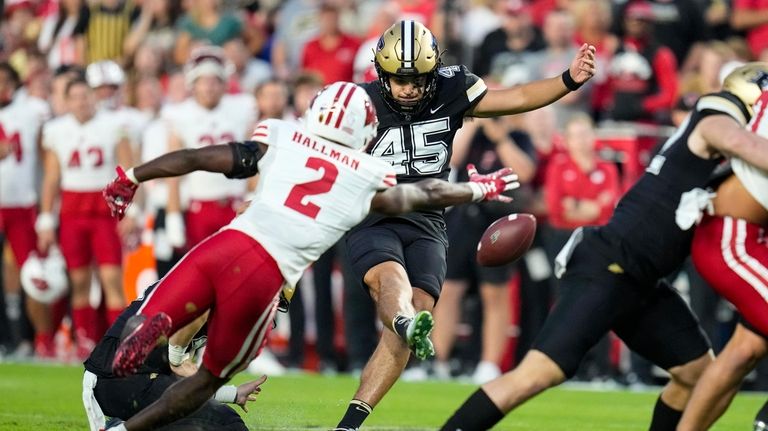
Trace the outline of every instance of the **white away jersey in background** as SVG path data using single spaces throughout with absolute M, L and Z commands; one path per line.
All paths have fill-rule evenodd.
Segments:
M 10 154 L 0 161 L 0 207 L 28 207 L 37 204 L 37 177 L 40 169 L 38 149 L 38 140 L 41 126 L 50 114 L 34 99 L 27 97 L 16 97 L 13 102 L 0 110 L 0 140 L 5 141 L 10 145 Z
M 294 287 L 306 268 L 340 239 L 343 234 L 361 221 L 368 213 L 371 201 L 376 191 L 396 185 L 395 172 L 390 164 L 365 154 L 311 135 L 299 125 L 280 120 L 265 120 L 257 126 L 251 139 L 269 145 L 269 149 L 259 163 L 260 178 L 256 194 L 246 212 L 236 218 L 226 227 L 241 231 L 255 238 L 276 261 L 287 283 Z
M 247 137 L 247 133 L 255 120 L 255 112 L 254 107 L 237 101 L 242 99 L 235 98 L 225 95 L 213 110 L 207 110 L 192 99 L 183 102 L 163 112 L 169 125 L 169 129 L 181 139 L 183 147 L 192 149 L 235 141 L 244 141 Z M 228 179 L 222 175 L 208 172 L 194 172 L 182 178 L 182 185 L 190 199 L 206 201 L 216 200 L 236 196 L 242 196 L 245 192 L 245 181 Z
M 116 152 L 117 144 L 123 139 L 128 137 L 128 133 L 117 119 L 114 114 L 100 111 L 91 120 L 81 124 L 71 113 L 52 120 L 43 126 L 43 147 L 53 151 L 57 156 L 61 170 L 61 188 L 66 191 L 87 192 L 100 191 L 113 179 L 116 163 Z

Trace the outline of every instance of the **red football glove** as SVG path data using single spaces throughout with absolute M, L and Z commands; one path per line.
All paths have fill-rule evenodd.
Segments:
M 475 193 L 475 201 L 492 201 L 511 202 L 512 198 L 501 194 L 506 191 L 515 189 L 519 187 L 518 177 L 511 168 L 504 168 L 488 174 L 483 175 L 479 174 L 473 164 L 467 164 L 467 170 L 470 184 L 474 185 L 473 190 Z
M 127 177 L 125 172 L 121 166 L 116 167 L 117 177 L 108 184 L 103 191 L 103 195 L 111 211 L 112 216 L 116 217 L 121 221 L 124 217 L 127 209 L 131 203 L 138 186 L 132 180 Z

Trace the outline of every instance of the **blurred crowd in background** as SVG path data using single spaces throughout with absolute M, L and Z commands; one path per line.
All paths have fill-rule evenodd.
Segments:
M 248 0 L 5 0 L 0 29 L 0 127 L 0 192 L 19 194 L 0 197 L 4 234 L 0 353 L 9 359 L 82 360 L 120 309 L 172 266 L 186 250 L 233 218 L 236 205 L 254 188 L 254 181 L 241 182 L 213 176 L 147 185 L 128 222 L 104 226 L 108 233 L 86 240 L 65 216 L 71 193 L 96 193 L 111 179 L 116 163 L 137 164 L 176 148 L 247 139 L 255 122 L 268 118 L 299 119 L 318 89 L 338 80 L 361 82 L 377 79 L 372 60 L 379 34 L 399 18 L 424 22 L 439 39 L 444 64 L 465 64 L 491 87 L 506 86 L 561 74 L 583 42 L 597 46 L 598 74 L 586 85 L 551 106 L 530 113 L 497 119 L 467 120 L 454 141 L 451 164 L 460 180 L 471 162 L 482 172 L 512 166 L 523 183 L 511 203 L 479 203 L 449 209 L 447 220 L 450 241 L 448 277 L 435 313 L 435 361 L 412 364 L 404 379 L 467 377 L 482 383 L 514 365 L 530 345 L 558 291 L 551 261 L 576 227 L 606 223 L 619 196 L 638 178 L 653 151 L 669 136 L 699 95 L 719 90 L 722 71 L 739 62 L 768 59 L 768 0 Z M 265 367 L 272 374 L 298 369 L 331 373 L 360 371 L 375 347 L 379 330 L 373 304 L 358 280 L 348 277 L 343 243 L 325 254 L 305 275 L 287 316 L 280 314 Z M 483 268 L 474 262 L 477 240 L 491 222 L 514 211 L 535 214 L 539 228 L 533 248 L 519 261 L 507 267 Z M 609 336 L 592 351 L 576 379 L 611 384 L 649 384 L 662 377 Z M 713 293 L 689 265 L 671 280 L 690 302 L 717 349 L 727 341 L 737 318 L 732 308 Z M 61 247 L 68 276 L 62 298 L 30 298 L 20 286 L 20 269 L 29 258 L 45 258 L 54 243 Z M 89 186 L 72 185 L 66 174 L 75 161 L 60 150 L 69 135 L 115 136 L 111 156 L 92 162 Z M 20 181 L 6 165 L 31 156 L 11 131 L 22 121 L 12 108 L 27 112 L 32 135 L 42 136 L 41 145 L 33 147 L 34 194 L 9 186 Z M 218 111 L 218 123 L 229 121 L 232 132 L 212 120 L 207 138 L 190 143 L 184 133 L 209 118 L 199 108 Z M 67 116 L 90 122 L 91 111 L 111 114 L 100 126 L 83 131 L 66 125 Z M 26 249 L 13 243 L 25 228 L 37 237 Z M 767 389 L 768 382 L 760 371 L 749 381 L 752 388 Z M 26 223 L 11 225 L 13 210 L 24 207 Z M 221 67 L 196 67 L 212 57 Z M 109 237 L 119 238 L 118 248 L 103 246 Z M 42 222 L 38 214 L 55 217 Z

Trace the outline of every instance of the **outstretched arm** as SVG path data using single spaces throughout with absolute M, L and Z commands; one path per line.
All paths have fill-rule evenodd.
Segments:
M 505 191 L 512 190 L 520 186 L 516 175 L 508 167 L 487 175 L 479 175 L 473 165 L 469 165 L 470 181 L 456 184 L 436 179 L 428 179 L 409 184 L 403 184 L 378 192 L 374 197 L 371 203 L 371 211 L 387 215 L 396 215 L 411 212 L 416 210 L 439 209 L 458 204 L 488 200 L 510 201 L 512 199 L 501 194 Z
M 175 177 L 196 171 L 205 171 L 225 174 L 228 178 L 247 178 L 258 173 L 258 162 L 267 149 L 266 145 L 250 141 L 244 143 L 234 142 L 195 149 L 182 149 L 170 152 L 126 171 L 118 166 L 117 172 L 118 176 L 105 188 L 103 194 L 113 214 L 119 218 L 123 217 L 126 209 L 130 204 L 136 190 L 141 182 L 159 178 Z
M 182 149 L 168 153 L 133 168 L 133 173 L 138 183 L 158 178 L 181 176 L 196 171 L 205 171 L 226 174 L 230 174 L 235 166 L 236 154 L 239 149 L 232 147 L 242 144 L 232 143 L 216 145 L 195 149 Z
M 577 89 L 581 85 L 590 79 L 596 73 L 595 52 L 595 46 L 583 44 L 567 71 L 560 76 L 535 81 L 505 89 L 495 90 L 489 90 L 471 112 L 466 115 L 476 117 L 489 117 L 514 114 L 533 110 L 552 103 L 559 99 L 569 92 Z

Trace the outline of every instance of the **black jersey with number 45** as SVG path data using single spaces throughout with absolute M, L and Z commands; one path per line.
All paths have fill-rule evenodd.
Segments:
M 723 161 L 721 157 L 704 159 L 692 153 L 688 142 L 693 131 L 700 121 L 710 115 L 729 115 L 744 126 L 749 121 L 750 115 L 746 107 L 738 98 L 727 92 L 704 95 L 697 102 L 693 110 L 676 132 L 667 141 L 660 152 L 650 162 L 643 176 L 625 195 L 619 202 L 611 219 L 602 231 L 607 242 L 619 245 L 619 257 L 613 247 L 611 257 L 633 277 L 643 280 L 656 280 L 669 274 L 680 266 L 689 253 L 695 219 L 697 202 L 707 201 L 705 188 L 714 170 Z
M 452 151 L 452 144 L 456 132 L 462 125 L 465 114 L 475 106 L 488 89 L 482 79 L 468 71 L 465 66 L 453 65 L 438 68 L 436 93 L 427 106 L 415 115 L 407 115 L 392 109 L 383 96 L 381 83 L 377 81 L 361 84 L 374 103 L 379 121 L 378 135 L 368 148 L 369 153 L 390 163 L 397 174 L 397 181 L 403 183 L 415 182 L 427 178 L 447 179 L 450 169 L 449 163 Z M 442 211 L 424 211 L 402 216 L 420 225 L 429 220 L 442 222 Z M 369 222 L 382 217 L 369 217 Z

